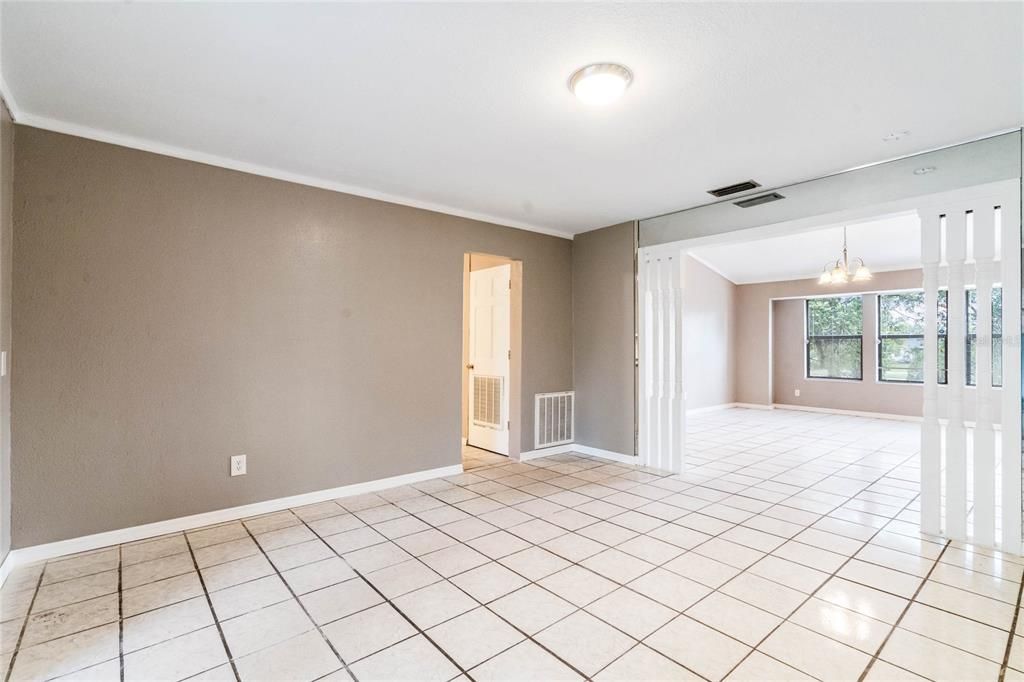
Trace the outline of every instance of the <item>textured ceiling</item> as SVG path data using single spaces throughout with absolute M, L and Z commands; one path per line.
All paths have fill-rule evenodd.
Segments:
M 1024 119 L 1022 3 L 582 4 L 5 3 L 0 11 L 4 92 L 20 122 L 505 224 L 568 234 L 703 203 L 710 188 L 748 178 L 775 186 L 1016 126 Z M 597 60 L 619 61 L 633 69 L 636 78 L 626 97 L 607 109 L 587 109 L 569 94 L 565 81 L 576 67 Z M 884 143 L 881 137 L 901 128 L 912 131 L 903 141 Z

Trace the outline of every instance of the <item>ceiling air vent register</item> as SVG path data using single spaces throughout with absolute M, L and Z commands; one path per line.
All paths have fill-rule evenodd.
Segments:
M 768 193 L 734 202 L 735 205 L 744 208 L 748 208 L 780 200 L 785 198 L 784 196 L 776 192 Z
M 754 180 L 748 180 L 742 182 L 714 189 L 708 191 L 709 194 L 720 198 L 747 191 L 762 186 Z

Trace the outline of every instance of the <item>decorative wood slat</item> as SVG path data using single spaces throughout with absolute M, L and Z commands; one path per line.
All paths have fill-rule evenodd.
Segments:
M 965 541 L 967 537 L 967 495 L 966 438 L 963 403 L 965 380 L 965 296 L 964 263 L 966 255 L 966 217 L 963 207 L 956 207 L 946 213 L 946 257 L 948 265 L 947 364 L 947 385 L 946 468 L 945 472 L 946 492 L 945 526 L 947 536 L 955 540 Z
M 923 531 L 937 536 L 942 532 L 941 519 L 941 428 L 938 416 L 938 375 L 937 328 L 938 272 L 941 251 L 940 238 L 940 218 L 937 210 L 921 214 L 921 226 L 924 303 L 925 307 L 924 346 L 923 417 L 921 429 L 921 526 Z

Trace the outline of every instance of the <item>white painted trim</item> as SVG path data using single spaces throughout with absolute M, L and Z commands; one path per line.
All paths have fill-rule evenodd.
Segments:
M 775 403 L 771 405 L 766 405 L 743 403 L 729 403 L 706 408 L 698 408 L 698 411 L 717 411 L 731 408 L 771 410 L 790 410 L 870 418 L 912 422 L 921 422 L 922 418 L 917 416 L 896 414 L 838 409 Z M 972 421 L 964 421 L 965 428 L 974 428 L 976 423 Z M 991 427 L 997 431 L 1001 430 L 999 424 L 995 424 Z M 947 423 L 947 419 L 938 419 L 941 424 Z M 694 411 L 688 411 L 688 415 L 692 415 Z
M 14 563 L 11 556 L 13 552 L 9 551 L 2 562 L 0 562 L 0 587 L 4 584 L 9 574 L 13 571 Z
M 689 416 L 699 415 L 707 413 L 714 412 L 737 407 L 741 406 L 741 403 L 732 402 L 728 403 L 725 403 L 697 408 L 687 409 L 686 414 Z
M 23 115 L 14 98 L 11 90 L 3 77 L 2 73 L 0 73 L 0 97 L 5 103 L 13 121 L 20 123 Z
M 459 464 L 415 472 L 338 487 L 213 511 L 39 545 L 11 550 L 3 565 L 3 577 L 12 570 L 20 566 L 56 557 L 164 535 L 325 501 L 343 497 L 358 495 L 462 473 L 464 468 Z
M 576 446 L 572 443 L 567 443 L 529 451 L 521 452 L 519 457 L 519 461 L 527 461 L 552 455 L 573 452 Z
M 739 402 L 735 402 L 731 406 L 739 408 L 747 409 L 772 410 L 776 408 L 776 405 L 772 404 L 746 403 Z
M 640 464 L 638 456 L 625 454 L 577 444 L 573 446 L 572 451 L 582 454 L 627 464 L 636 465 Z
M 791 410 L 861 417 L 901 421 L 918 422 L 922 421 L 922 417 L 907 415 L 901 415 L 886 413 L 837 409 L 779 403 L 774 403 L 772 407 L 779 410 Z
M 521 453 L 519 462 L 565 453 L 576 453 L 628 464 L 639 464 L 639 457 L 573 443 L 567 443 Z
M 455 207 L 411 198 L 279 169 L 122 134 L 66 122 L 25 112 L 20 112 L 15 118 L 19 124 L 158 154 L 299 184 L 385 202 L 548 235 L 572 240 L 573 234 L 552 228 L 525 223 L 479 212 L 463 210 Z

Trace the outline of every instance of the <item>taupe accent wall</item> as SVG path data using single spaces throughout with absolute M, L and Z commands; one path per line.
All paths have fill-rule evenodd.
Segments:
M 687 257 L 684 268 L 684 303 L 683 307 L 684 379 L 687 409 L 697 409 L 735 402 L 736 290 L 735 284 L 692 257 Z
M 923 387 L 919 384 L 905 384 L 878 382 L 875 339 L 877 339 L 876 294 L 863 294 L 863 311 L 862 350 L 863 376 L 860 381 L 852 381 L 806 378 L 805 356 L 805 299 L 778 300 L 773 302 L 772 328 L 773 338 L 772 365 L 773 402 L 778 405 L 793 405 L 921 417 L 923 404 Z M 800 390 L 800 396 L 795 395 L 795 390 Z
M 573 274 L 574 378 L 576 397 L 575 441 L 579 444 L 628 455 L 634 455 L 634 253 L 634 222 L 628 222 L 576 235 L 573 244 Z
M 0 100 L 0 350 L 11 349 L 11 322 L 13 203 L 14 126 L 6 106 Z M 6 557 L 11 545 L 11 393 L 10 372 L 0 378 L 0 562 Z
M 572 241 L 317 189 L 17 125 L 15 152 L 13 351 L 13 546 L 20 547 L 310 491 L 459 463 L 463 256 L 467 251 L 500 254 L 523 263 L 522 442 L 533 443 L 533 394 L 572 388 Z M 229 455 L 248 454 L 248 476 L 228 477 Z
M 736 289 L 736 333 L 735 342 L 736 402 L 769 405 L 773 400 L 770 378 L 773 354 L 770 316 L 773 299 L 790 298 L 823 294 L 836 295 L 877 291 L 920 288 L 922 284 L 921 270 L 905 270 L 901 271 L 875 273 L 874 280 L 825 288 L 814 279 L 739 285 Z M 803 335 L 803 322 L 801 318 L 798 333 Z M 880 412 L 885 410 L 870 410 Z

